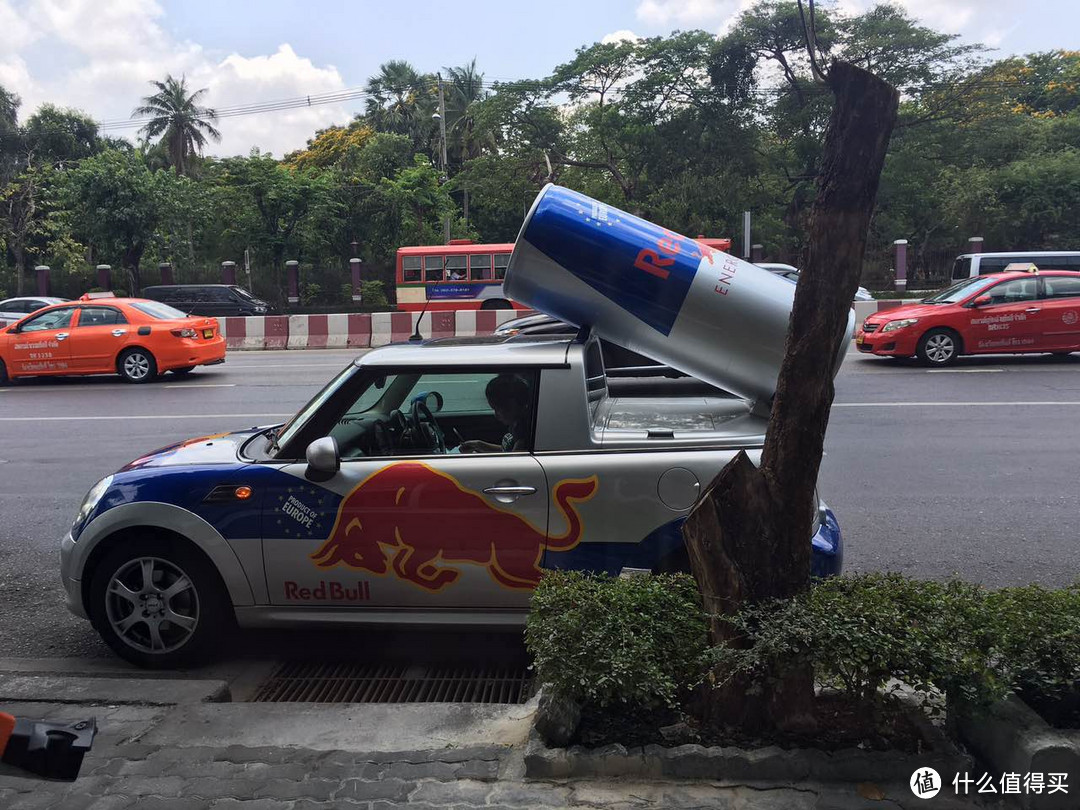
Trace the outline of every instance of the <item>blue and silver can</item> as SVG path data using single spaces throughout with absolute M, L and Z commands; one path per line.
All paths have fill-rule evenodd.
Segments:
M 539 193 L 523 223 L 505 276 L 504 289 L 508 297 L 576 326 L 590 326 L 601 337 L 743 397 L 765 403 L 773 397 L 783 356 L 796 285 L 766 270 L 566 188 L 549 184 Z M 837 371 L 855 328 L 853 312 L 836 363 Z

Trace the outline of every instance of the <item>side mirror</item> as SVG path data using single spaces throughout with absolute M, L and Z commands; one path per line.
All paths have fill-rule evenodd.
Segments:
M 306 455 L 309 471 L 314 472 L 322 476 L 332 476 L 340 470 L 340 457 L 336 439 L 332 437 L 322 437 L 314 441 L 307 447 Z
M 972 303 L 974 307 L 984 306 L 990 304 L 992 300 L 990 296 L 983 295 L 976 297 Z

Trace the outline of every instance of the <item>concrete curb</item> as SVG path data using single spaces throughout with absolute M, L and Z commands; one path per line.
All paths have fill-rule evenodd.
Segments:
M 918 754 L 889 751 L 867 751 L 853 748 L 830 752 L 814 749 L 784 749 L 774 746 L 757 749 L 744 749 L 733 747 L 708 747 L 692 744 L 669 748 L 657 745 L 629 748 L 616 744 L 590 749 L 579 746 L 568 748 L 548 748 L 535 730 L 530 735 L 525 752 L 526 777 L 537 779 L 598 778 L 638 777 L 650 779 L 725 780 L 790 784 L 807 781 L 855 783 L 868 782 L 907 782 L 918 768 L 932 767 L 941 774 L 972 771 L 973 758 L 959 751 L 943 733 L 927 721 L 920 724 L 929 750 Z
M 0 674 L 0 705 L 15 702 L 60 703 L 64 704 L 153 705 L 195 704 L 209 702 L 227 702 L 232 699 L 225 680 L 162 679 L 12 674 Z
M 1080 773 L 1080 730 L 1055 729 L 1019 698 L 1013 696 L 978 714 L 961 714 L 957 724 L 961 737 L 994 771 L 1002 773 L 1064 773 L 1074 776 Z M 1077 800 L 1070 783 L 1070 793 L 1041 794 L 1025 793 L 1019 797 L 1021 808 L 1075 808 Z

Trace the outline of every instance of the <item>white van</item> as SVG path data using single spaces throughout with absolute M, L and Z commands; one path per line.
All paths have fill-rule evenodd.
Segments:
M 1065 270 L 1080 271 L 1080 251 L 1029 251 L 1023 252 L 979 253 L 963 254 L 954 259 L 951 276 L 954 281 L 1004 271 L 1007 265 L 1018 262 L 1033 263 L 1041 270 Z

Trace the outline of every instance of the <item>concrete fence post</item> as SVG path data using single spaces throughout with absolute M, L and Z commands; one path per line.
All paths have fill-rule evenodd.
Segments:
M 353 302 L 357 304 L 362 304 L 362 293 L 361 260 L 358 258 L 352 258 L 349 260 L 351 275 L 351 282 L 352 292 L 351 297 Z
M 969 237 L 968 242 L 967 253 L 982 253 L 986 251 L 983 237 L 979 236 Z
M 908 241 L 903 239 L 894 240 L 895 262 L 895 290 L 899 293 L 905 292 L 907 288 L 907 249 Z
M 97 286 L 106 291 L 112 291 L 111 266 L 107 264 L 100 264 L 96 266 L 97 276 Z
M 759 244 L 753 244 L 751 247 L 751 257 L 750 261 L 753 263 L 760 263 L 763 259 L 763 245 Z
M 50 268 L 45 265 L 39 265 L 35 267 L 37 287 L 37 295 L 42 296 L 51 296 L 50 273 Z
M 288 304 L 298 304 L 300 301 L 299 286 L 299 262 L 295 260 L 285 262 L 287 273 Z
M 221 263 L 222 283 L 229 285 L 236 285 L 236 263 L 232 261 L 224 261 Z
M 169 262 L 159 263 L 160 281 L 161 285 L 171 285 L 175 284 L 172 264 Z

